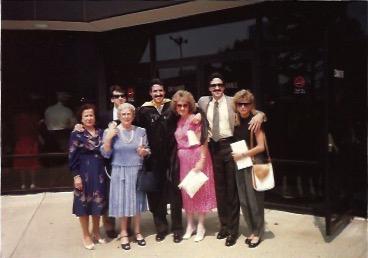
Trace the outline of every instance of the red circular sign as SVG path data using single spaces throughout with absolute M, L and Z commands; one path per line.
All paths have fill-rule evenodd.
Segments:
M 295 87 L 300 88 L 304 88 L 305 86 L 306 81 L 305 80 L 303 76 L 296 76 L 293 81 Z

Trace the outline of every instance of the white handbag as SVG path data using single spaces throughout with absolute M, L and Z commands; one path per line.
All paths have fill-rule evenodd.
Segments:
M 274 188 L 275 184 L 274 178 L 273 167 L 271 162 L 271 158 L 269 153 L 267 141 L 265 135 L 265 148 L 267 153 L 268 159 L 267 163 L 263 164 L 256 164 L 253 156 L 252 159 L 253 163 L 252 172 L 252 180 L 253 188 L 257 191 L 265 191 Z M 253 134 L 252 132 L 250 138 L 251 144 L 251 148 L 253 148 Z

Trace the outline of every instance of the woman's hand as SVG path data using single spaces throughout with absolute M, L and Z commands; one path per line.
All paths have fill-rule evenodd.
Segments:
M 83 189 L 83 185 L 81 177 L 78 175 L 79 176 L 75 176 L 74 179 L 74 188 L 78 189 L 80 191 L 84 190 Z
M 83 125 L 79 123 L 75 124 L 73 131 L 74 132 L 75 131 L 79 132 L 83 132 L 85 129 Z
M 196 162 L 196 163 L 193 169 L 191 169 L 195 172 L 198 172 L 203 171 L 203 162 L 200 161 Z
M 149 153 L 150 155 L 150 151 L 149 149 L 144 147 L 145 146 L 140 146 L 137 148 L 137 152 L 140 157 L 144 157 L 148 155 Z
M 117 123 L 113 121 L 114 122 L 110 122 L 107 129 L 106 138 L 110 140 L 116 135 L 117 135 L 118 131 L 117 127 Z
M 249 123 L 249 125 L 248 129 L 255 133 L 259 131 L 264 120 L 264 114 L 262 113 L 257 113 L 257 114 L 253 116 L 253 117 Z
M 236 161 L 237 161 L 247 156 L 247 155 L 246 153 L 232 152 L 232 156 L 235 162 Z

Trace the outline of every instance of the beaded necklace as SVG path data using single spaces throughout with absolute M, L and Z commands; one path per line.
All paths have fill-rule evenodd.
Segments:
M 135 132 L 134 127 L 131 128 L 131 130 L 128 130 L 122 127 L 120 128 L 121 134 L 121 138 L 124 143 L 128 144 L 132 142 L 133 141 Z M 124 131 L 130 131 L 130 136 L 128 137 L 125 136 Z

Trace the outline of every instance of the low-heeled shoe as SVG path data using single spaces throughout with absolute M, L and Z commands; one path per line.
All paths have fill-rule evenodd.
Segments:
M 157 233 L 155 238 L 157 242 L 160 242 L 164 240 L 167 234 L 166 232 L 160 232 L 162 233 Z
M 176 243 L 180 243 L 181 242 L 183 238 L 181 234 L 179 233 L 174 233 L 173 236 L 173 242 Z
M 229 247 L 234 245 L 236 243 L 237 237 L 233 235 L 228 235 L 230 236 L 227 236 L 226 240 L 225 245 Z
M 217 239 L 225 239 L 229 234 L 227 232 L 221 231 L 217 234 Z
M 248 243 L 249 248 L 254 248 L 258 246 L 262 240 L 260 239 L 255 243 L 250 242 L 249 245 Z

